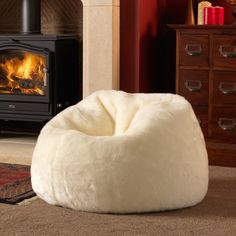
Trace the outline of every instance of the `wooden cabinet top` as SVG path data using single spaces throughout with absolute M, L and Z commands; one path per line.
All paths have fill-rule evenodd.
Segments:
M 191 29 L 195 30 L 198 29 L 207 30 L 205 29 L 210 30 L 236 30 L 236 25 L 194 25 L 178 24 L 168 24 L 168 26 L 169 28 L 181 30 L 181 29 L 185 30 L 186 29 Z

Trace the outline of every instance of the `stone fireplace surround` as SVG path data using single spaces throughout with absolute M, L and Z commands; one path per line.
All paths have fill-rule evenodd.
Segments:
M 120 34 L 119 30 L 120 26 L 120 0 L 81 0 L 83 7 L 83 97 L 85 97 L 97 90 L 104 89 L 119 89 L 119 81 L 120 67 L 119 63 L 120 47 Z

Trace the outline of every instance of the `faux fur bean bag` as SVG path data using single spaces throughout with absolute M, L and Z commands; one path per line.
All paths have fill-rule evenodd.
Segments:
M 79 103 L 66 109 L 46 124 L 42 130 L 37 142 L 32 161 L 31 171 L 33 188 L 37 195 L 48 203 L 85 211 L 105 213 L 128 213 L 158 211 L 174 209 L 192 206 L 200 202 L 205 196 L 208 186 L 208 162 L 204 139 L 200 128 L 191 106 L 183 97 L 171 94 L 130 94 L 119 91 L 98 91 L 89 96 Z

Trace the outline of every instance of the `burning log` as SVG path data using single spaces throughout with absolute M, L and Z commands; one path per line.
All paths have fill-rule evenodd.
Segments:
M 4 85 L 4 87 L 8 85 L 8 80 L 6 79 L 7 78 L 1 75 L 0 76 L 0 87 L 3 87 Z
M 12 76 L 12 78 L 14 81 L 18 83 L 19 87 L 20 87 L 24 89 L 29 89 L 42 88 L 44 85 L 43 81 L 38 81 L 30 79 L 23 79 L 16 76 Z
M 21 94 L 22 93 L 20 88 L 16 88 L 6 87 L 1 87 L 0 90 L 1 93 L 11 94 L 9 93 L 14 94 L 12 93 L 17 94 Z
M 8 87 L 0 87 L 1 94 L 2 93 L 12 93 L 12 88 Z

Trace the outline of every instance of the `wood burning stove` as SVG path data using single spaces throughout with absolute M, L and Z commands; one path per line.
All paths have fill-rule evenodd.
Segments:
M 22 34 L 16 35 L 0 35 L 0 120 L 44 121 L 49 119 L 65 108 L 77 102 L 81 99 L 81 87 L 79 83 L 80 79 L 79 66 L 79 51 L 78 40 L 75 35 L 44 35 L 40 33 L 40 0 L 22 0 Z
M 79 101 L 81 97 L 79 86 L 79 81 L 78 42 L 74 36 L 70 35 L 59 36 L 53 35 L 30 35 L 24 36 L 20 35 L 10 36 L 5 36 L 1 35 L 0 40 L 0 119 L 15 120 L 20 120 L 41 121 L 49 119 L 66 107 Z

